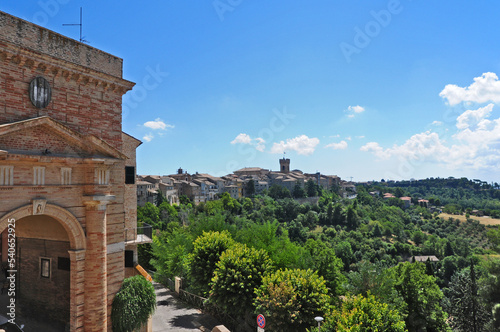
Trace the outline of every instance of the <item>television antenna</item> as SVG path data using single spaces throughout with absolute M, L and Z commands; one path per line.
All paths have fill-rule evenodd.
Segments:
M 86 41 L 82 35 L 83 24 L 83 20 L 82 18 L 83 16 L 82 11 L 82 7 L 80 7 L 80 23 L 76 24 L 61 24 L 64 26 L 79 26 L 80 28 L 80 42 L 83 43 L 90 43 L 87 40 Z

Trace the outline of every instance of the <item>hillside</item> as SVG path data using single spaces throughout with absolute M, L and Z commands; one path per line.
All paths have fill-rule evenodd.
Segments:
M 141 263 L 156 271 L 157 276 L 172 278 L 176 276 L 184 277 L 187 290 L 205 297 L 231 315 L 242 329 L 253 330 L 255 326 L 244 317 L 259 310 L 270 315 L 287 312 L 293 314 L 285 302 L 300 300 L 287 286 L 302 275 L 314 273 L 306 278 L 325 291 L 316 299 L 302 299 L 300 306 L 313 305 L 307 313 L 294 313 L 301 316 L 301 325 L 285 314 L 277 324 L 286 321 L 287 330 L 312 326 L 314 315 L 330 317 L 325 324 L 325 331 L 333 331 L 340 326 L 344 310 L 350 315 L 359 301 L 368 301 L 375 311 L 389 308 L 398 314 L 393 319 L 403 322 L 409 331 L 423 326 L 440 331 L 452 328 L 459 330 L 459 324 L 447 318 L 464 314 L 458 312 L 456 289 L 472 284 L 477 291 L 463 295 L 478 305 L 475 314 L 481 314 L 483 330 L 493 329 L 496 322 L 490 314 L 500 298 L 500 261 L 495 259 L 500 251 L 500 229 L 478 221 L 460 220 L 459 216 L 439 214 L 440 209 L 462 212 L 484 208 L 483 213 L 496 214 L 498 210 L 498 189 L 471 181 L 459 181 L 460 185 L 453 187 L 456 181 L 438 179 L 403 183 L 401 187 L 394 183 L 375 183 L 369 186 L 357 186 L 357 199 L 342 199 L 334 192 L 322 191 L 317 204 L 301 204 L 291 198 L 274 199 L 266 195 L 235 199 L 224 193 L 220 199 L 195 206 L 188 204 L 170 206 L 165 202 L 157 207 L 151 204 L 138 209 L 138 220 L 154 226 L 158 230 L 152 248 L 141 248 Z M 417 314 L 412 308 L 419 303 L 435 303 L 422 309 L 425 313 L 416 322 L 412 317 Z M 265 298 L 284 295 L 283 301 L 270 306 Z M 424 263 L 412 263 L 415 256 L 435 257 Z M 424 293 L 411 295 L 413 287 L 423 287 Z M 237 309 L 231 305 L 233 299 L 243 299 Z M 385 192 L 394 193 L 394 198 L 382 198 Z M 411 197 L 406 206 L 399 197 Z M 423 207 L 421 199 L 429 201 Z

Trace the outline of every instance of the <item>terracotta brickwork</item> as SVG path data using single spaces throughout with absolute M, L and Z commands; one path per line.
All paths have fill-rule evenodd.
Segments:
M 19 262 L 18 267 L 23 272 L 19 274 L 19 282 L 22 286 L 19 290 L 19 303 L 27 304 L 18 309 L 25 315 L 42 318 L 47 317 L 52 321 L 65 323 L 69 321 L 70 311 L 70 272 L 68 271 L 59 269 L 58 264 L 59 257 L 69 258 L 69 242 L 54 241 L 28 238 L 18 238 L 18 247 L 20 250 L 18 257 Z M 51 263 L 50 273 L 50 277 L 46 278 L 41 277 L 39 271 L 40 257 L 50 259 Z M 35 307 L 29 305 L 30 300 L 35 293 L 39 300 L 39 306 Z
M 116 57 L 0 11 L 0 166 L 13 167 L 13 183 L 0 183 L 0 231 L 5 231 L 9 218 L 28 226 L 21 230 L 18 250 L 22 250 L 22 260 L 19 266 L 20 288 L 25 290 L 20 298 L 20 314 L 34 312 L 66 325 L 70 331 L 111 331 L 111 303 L 125 276 L 124 249 L 136 251 L 135 235 L 125 240 L 126 228 L 134 233 L 136 225 L 136 184 L 125 184 L 125 166 L 136 166 L 135 150 L 142 142 L 122 132 L 122 96 L 135 85 L 122 78 L 122 59 Z M 51 100 L 45 108 L 37 108 L 30 102 L 29 85 L 35 77 L 42 77 L 50 84 Z M 70 258 L 70 271 L 55 269 L 51 280 L 41 279 L 39 262 L 43 255 L 57 261 L 59 257 Z M 6 253 L 2 251 L 2 261 L 6 260 Z M 38 287 L 45 287 L 44 291 L 36 291 Z
M 0 72 L 0 93 L 4 99 L 0 105 L 0 123 L 13 122 L 46 115 L 83 134 L 92 134 L 103 139 L 117 149 L 121 149 L 121 107 L 122 95 L 128 90 L 132 88 L 133 84 L 121 78 L 122 68 L 122 60 L 98 50 L 22 20 L 0 12 L 0 61 L 2 65 Z M 30 82 L 37 76 L 43 76 L 52 86 L 52 99 L 47 108 L 37 109 L 26 96 Z

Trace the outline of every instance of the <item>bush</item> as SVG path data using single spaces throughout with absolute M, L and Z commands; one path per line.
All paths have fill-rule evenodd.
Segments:
M 222 232 L 204 232 L 202 236 L 198 237 L 195 241 L 193 251 L 189 256 L 190 276 L 190 284 L 201 293 L 202 296 L 206 296 L 210 289 L 209 284 L 212 278 L 221 254 L 235 243 L 227 230 Z
M 391 309 L 387 304 L 378 302 L 374 296 L 370 295 L 366 297 L 359 295 L 349 298 L 347 298 L 343 304 L 340 312 L 334 311 L 334 313 L 328 317 L 322 329 L 324 332 L 333 331 L 341 332 L 354 331 L 374 331 L 397 332 L 402 332 L 407 331 L 405 327 L 405 323 L 399 312 Z
M 256 295 L 255 306 L 257 312 L 269 317 L 266 323 L 266 328 L 272 331 L 280 332 L 303 331 L 314 322 L 314 316 L 323 315 L 328 311 L 330 299 L 324 279 L 311 270 L 307 270 L 293 269 L 295 270 L 284 269 L 276 272 L 263 278 L 262 285 L 255 291 Z
M 156 296 L 153 284 L 140 275 L 124 279 L 122 286 L 112 302 L 112 311 L 111 315 L 113 331 L 118 332 L 131 332 L 139 328 L 146 323 L 156 308 Z
M 243 318 L 246 313 L 253 311 L 254 289 L 261 285 L 263 274 L 272 269 L 272 264 L 265 250 L 258 250 L 250 248 L 245 245 L 238 244 L 227 250 L 221 255 L 212 280 L 211 289 L 210 300 L 219 306 L 234 318 Z

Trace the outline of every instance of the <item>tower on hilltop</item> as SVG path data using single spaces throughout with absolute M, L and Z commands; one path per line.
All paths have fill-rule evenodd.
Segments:
M 280 164 L 280 172 L 283 173 L 288 174 L 290 171 L 290 159 L 283 157 L 283 158 L 279 160 Z

